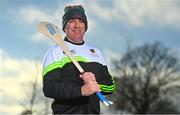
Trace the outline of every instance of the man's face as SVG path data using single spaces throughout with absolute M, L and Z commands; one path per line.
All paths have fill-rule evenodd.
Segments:
M 71 19 L 73 20 L 69 20 L 66 25 L 64 31 L 65 29 L 66 36 L 71 40 L 76 43 L 81 43 L 83 41 L 83 37 L 85 32 L 85 25 L 83 21 L 79 19 Z

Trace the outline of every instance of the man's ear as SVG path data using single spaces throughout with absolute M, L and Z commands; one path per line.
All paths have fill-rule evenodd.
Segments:
M 67 33 L 67 26 L 64 27 L 64 32 Z

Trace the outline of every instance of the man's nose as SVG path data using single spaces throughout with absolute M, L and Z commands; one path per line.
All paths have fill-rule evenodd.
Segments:
M 78 20 L 76 20 L 75 23 L 75 27 L 79 27 L 80 24 Z

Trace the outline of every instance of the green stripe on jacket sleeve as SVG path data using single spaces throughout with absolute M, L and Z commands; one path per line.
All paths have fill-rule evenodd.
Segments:
M 56 61 L 52 63 L 44 68 L 43 71 L 42 76 L 44 76 L 49 72 L 53 70 L 58 68 L 62 68 L 63 65 L 62 65 L 61 61 Z
M 115 88 L 115 84 L 113 83 L 114 84 L 110 86 L 106 85 L 101 85 L 99 84 L 100 89 L 104 92 L 113 92 Z
M 113 92 L 115 89 L 115 84 L 113 78 L 112 79 L 112 85 L 105 85 L 99 84 L 100 89 L 104 92 L 108 92 L 106 93 Z
M 72 62 L 67 56 L 61 59 L 62 60 L 55 61 L 44 68 L 43 71 L 42 76 L 44 76 L 49 72 L 55 69 L 60 68 L 61 68 L 68 63 Z M 84 58 L 83 58 L 80 56 L 75 56 L 75 59 L 80 62 L 88 62 L 88 60 Z

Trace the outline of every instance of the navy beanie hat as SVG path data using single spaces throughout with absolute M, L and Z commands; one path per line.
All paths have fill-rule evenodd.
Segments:
M 63 30 L 64 32 L 64 29 L 68 21 L 74 19 L 80 19 L 84 22 L 85 26 L 85 32 L 87 30 L 88 26 L 87 17 L 86 17 L 84 8 L 80 5 L 75 5 L 73 6 L 66 6 L 64 10 L 64 14 L 62 18 L 62 22 Z

